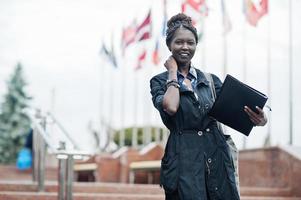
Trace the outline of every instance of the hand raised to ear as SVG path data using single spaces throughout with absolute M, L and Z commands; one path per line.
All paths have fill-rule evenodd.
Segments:
M 250 109 L 250 108 L 246 106 L 245 105 L 244 110 L 248 115 L 250 119 L 254 124 L 256 126 L 263 126 L 267 123 L 267 119 L 265 114 L 263 110 L 257 106 L 256 107 L 256 108 L 258 112 L 258 113 L 255 112 Z
M 173 56 L 169 56 L 169 58 L 165 61 L 164 65 L 169 72 L 169 70 L 173 70 L 177 71 L 178 69 L 178 67 L 176 61 Z

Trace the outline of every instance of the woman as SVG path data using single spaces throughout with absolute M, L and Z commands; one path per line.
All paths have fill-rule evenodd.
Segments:
M 167 71 L 153 77 L 150 81 L 152 98 L 154 105 L 160 113 L 163 122 L 170 131 L 170 133 L 161 165 L 161 171 L 160 180 L 165 192 L 166 200 L 235 200 L 240 199 L 238 190 L 235 183 L 233 163 L 224 135 L 218 131 L 217 122 L 207 115 L 213 103 L 211 94 L 210 85 L 203 72 L 197 69 L 191 64 L 191 60 L 194 55 L 198 41 L 197 32 L 191 21 L 191 18 L 183 14 L 177 14 L 170 19 L 167 24 L 166 39 L 166 43 L 172 55 L 167 60 L 164 65 Z M 260 126 L 265 125 L 267 120 L 263 111 L 258 108 L 259 115 L 248 108 L 244 109 L 254 124 Z M 215 89 L 218 96 L 222 84 L 219 78 L 212 74 Z

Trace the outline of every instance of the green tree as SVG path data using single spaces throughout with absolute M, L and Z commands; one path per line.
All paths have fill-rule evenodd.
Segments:
M 30 129 L 30 119 L 23 110 L 28 107 L 28 103 L 31 98 L 26 94 L 25 89 L 26 83 L 23 77 L 23 73 L 22 64 L 18 63 L 11 77 L 7 82 L 7 92 L 1 105 L 0 120 L 0 163 L 8 164 L 12 163 L 16 161 L 17 154 L 24 144 L 26 135 Z
M 133 127 L 129 127 L 125 129 L 125 146 L 132 146 L 132 141 Z M 137 137 L 137 141 L 138 145 L 144 144 L 143 143 L 143 129 L 147 127 L 138 127 Z M 116 130 L 114 134 L 114 142 L 119 145 L 120 131 L 121 130 Z M 150 127 L 151 129 L 151 141 L 154 141 L 155 139 L 155 132 L 157 127 Z M 163 131 L 162 127 L 161 129 L 160 127 L 160 133 L 159 131 L 160 137 L 160 139 L 162 139 Z

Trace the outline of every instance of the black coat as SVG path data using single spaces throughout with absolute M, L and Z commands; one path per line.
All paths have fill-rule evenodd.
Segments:
M 166 91 L 166 83 L 168 76 L 168 72 L 164 72 L 155 76 L 150 80 L 150 84 L 153 103 L 160 113 L 161 118 L 163 122 L 170 131 L 170 134 L 166 146 L 164 155 L 162 159 L 161 166 L 160 181 L 166 193 L 166 199 L 169 199 L 168 195 L 176 193 L 181 200 L 236 200 L 240 199 L 235 182 L 233 161 L 229 153 L 229 150 L 224 135 L 219 132 L 216 121 L 209 117 L 208 113 L 213 104 L 210 86 L 204 75 L 200 70 L 196 69 L 197 75 L 197 84 L 194 90 L 199 98 L 197 99 L 193 92 L 188 90 L 181 84 L 180 91 L 180 105 L 175 115 L 171 116 L 164 111 L 162 106 L 163 96 Z M 212 75 L 216 91 L 218 96 L 222 84 L 217 76 Z

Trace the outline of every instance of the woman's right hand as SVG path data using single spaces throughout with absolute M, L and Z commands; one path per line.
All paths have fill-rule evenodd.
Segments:
M 168 71 L 172 70 L 173 71 L 177 71 L 178 69 L 178 67 L 176 61 L 172 55 L 170 56 L 169 57 L 165 62 L 164 65 Z

